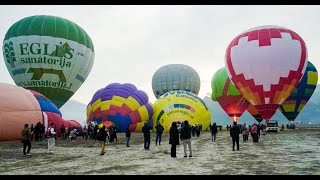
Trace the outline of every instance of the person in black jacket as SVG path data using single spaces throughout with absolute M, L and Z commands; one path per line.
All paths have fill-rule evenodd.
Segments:
M 181 133 L 180 138 L 183 142 L 184 150 L 184 155 L 185 153 L 184 157 L 187 157 L 187 146 L 188 144 L 189 152 L 189 157 L 192 157 L 191 140 L 191 128 L 187 120 L 184 121 L 184 125 L 181 129 Z
M 216 141 L 216 135 L 218 131 L 217 132 L 217 127 L 216 123 L 212 123 L 214 124 L 211 126 L 210 125 L 212 139 L 212 143 L 214 141 Z
M 233 147 L 233 151 L 235 151 L 235 142 L 237 145 L 237 149 L 239 152 L 239 139 L 240 129 L 237 125 L 237 122 L 233 122 L 233 126 L 231 127 L 230 128 L 230 136 L 232 137 Z
M 127 147 L 131 147 L 129 145 L 130 135 L 131 137 L 131 132 L 129 126 L 131 125 L 128 125 L 125 132 L 126 134 L 126 143 Z
M 152 126 L 151 128 L 147 123 L 146 121 L 143 127 L 142 126 L 142 131 L 144 135 L 144 148 L 145 150 L 149 150 L 150 142 L 151 137 L 150 130 L 152 130 Z
M 170 132 L 169 139 L 169 144 L 171 144 L 171 157 L 176 158 L 176 146 L 179 145 L 180 145 L 179 140 L 179 133 L 177 127 L 176 122 L 172 122 L 172 128 L 171 126 L 170 130 L 169 134 Z
M 156 127 L 155 126 L 156 130 L 156 145 L 157 145 L 159 141 L 159 145 L 161 145 L 161 137 L 164 130 L 163 126 L 160 124 L 160 123 L 159 121 Z
M 106 139 L 108 135 L 106 131 L 106 127 L 104 126 L 101 128 L 100 128 L 98 133 L 95 138 L 99 141 L 100 145 L 101 151 L 100 155 L 104 155 L 105 151 L 105 145 Z

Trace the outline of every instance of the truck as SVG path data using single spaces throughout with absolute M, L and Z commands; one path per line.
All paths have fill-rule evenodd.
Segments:
M 279 128 L 278 127 L 278 121 L 276 120 L 269 120 L 267 123 L 266 127 L 266 131 L 269 132 L 273 132 L 277 133 Z

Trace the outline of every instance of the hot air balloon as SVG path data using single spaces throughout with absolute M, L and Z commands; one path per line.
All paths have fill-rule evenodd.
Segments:
M 171 64 L 160 67 L 156 72 L 155 72 L 152 78 L 152 86 L 154 94 L 158 99 L 159 97 L 167 92 L 175 90 L 185 90 L 193 93 L 197 95 L 199 93 L 200 87 L 200 78 L 198 74 L 192 67 L 182 64 Z
M 298 34 L 291 30 L 280 26 L 272 26 L 261 26 L 247 30 L 236 37 L 229 45 L 226 51 L 225 62 L 226 69 L 229 77 L 239 91 L 257 110 L 264 120 L 268 120 L 272 117 L 281 104 L 286 100 L 298 84 L 305 71 L 307 63 L 307 49 L 304 41 Z
M 108 127 L 115 123 L 118 132 L 124 132 L 128 125 L 130 125 L 130 130 L 133 132 L 140 132 L 144 121 L 150 120 L 153 114 L 153 109 L 152 104 L 148 102 L 148 97 L 146 93 L 142 91 L 137 89 L 134 85 L 128 83 L 122 84 L 116 83 L 112 83 L 96 92 L 87 107 L 87 122 L 94 122 L 100 126 L 104 125 Z
M 211 83 L 212 87 L 212 97 L 213 101 L 217 101 L 224 110 L 229 116 L 231 120 L 237 122 L 250 103 L 244 98 L 232 83 L 227 75 L 225 67 L 224 67 L 222 68 L 221 68 L 213 75 Z
M 170 127 L 174 121 L 180 124 L 187 119 L 190 125 L 201 124 L 203 131 L 207 129 L 211 121 L 211 115 L 204 101 L 196 95 L 190 92 L 182 90 L 177 90 L 168 92 L 161 96 L 155 101 L 154 105 L 153 124 L 154 128 L 159 122 L 164 128 L 164 132 L 169 132 Z
M 78 134 L 79 136 L 83 135 L 83 130 L 81 125 L 78 121 L 74 120 L 64 120 L 64 126 L 69 128 L 70 129 L 74 128 L 78 130 L 76 131 L 80 134 Z
M 263 121 L 263 118 L 262 117 L 256 109 L 252 104 L 249 104 L 248 109 L 247 107 L 247 111 L 255 118 L 255 120 L 259 122 L 259 123 Z
M 85 31 L 78 25 L 66 19 L 54 16 L 42 15 L 27 17 L 17 22 L 10 27 L 5 36 L 3 43 L 3 54 L 5 63 L 10 74 L 17 85 L 29 89 L 36 91 L 44 95 L 51 100 L 59 109 L 76 92 L 86 79 L 91 70 L 94 60 L 94 47 L 91 39 Z
M 279 109 L 283 114 L 289 121 L 294 121 L 298 115 L 305 106 L 314 92 L 317 85 L 318 79 L 318 73 L 314 65 L 309 61 L 305 72 L 303 77 L 298 85 L 291 94 L 284 102 L 280 107 Z
M 43 114 L 43 123 L 46 129 L 50 126 L 51 122 L 55 124 L 55 130 L 60 136 L 60 129 L 62 125 L 63 123 L 64 125 L 64 119 L 63 121 L 62 115 L 60 111 L 54 103 L 43 95 L 42 94 L 32 90 L 29 90 L 35 97 L 40 105 L 41 110 Z
M 42 112 L 39 104 L 37 100 L 33 95 L 33 94 L 23 88 L 17 86 L 4 83 L 0 83 L 0 141 L 9 140 L 17 140 L 22 138 L 21 133 L 23 129 L 25 124 L 29 124 L 29 126 L 38 122 L 43 122 Z

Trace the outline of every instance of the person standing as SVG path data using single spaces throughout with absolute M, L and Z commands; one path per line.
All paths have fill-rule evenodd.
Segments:
M 35 137 L 35 141 L 38 141 L 39 140 L 40 130 L 40 122 L 38 122 L 35 126 L 35 131 L 34 129 Z
M 129 129 L 130 125 L 128 125 L 125 132 L 126 134 L 126 146 L 129 147 L 130 147 L 129 144 L 131 134 L 130 127 Z
M 184 125 L 181 130 L 181 134 L 180 137 L 183 143 L 184 149 L 184 157 L 187 157 L 187 145 L 189 149 L 189 157 L 192 157 L 191 139 L 191 127 L 190 127 L 188 122 L 186 119 L 184 122 Z
M 31 136 L 30 140 L 33 141 L 34 133 L 35 129 L 33 124 L 31 124 Z
M 241 131 L 243 136 L 243 142 L 247 142 L 248 141 L 248 137 L 249 133 L 247 126 L 246 128 L 246 123 L 243 123 L 245 124 L 241 127 Z
M 164 130 L 163 126 L 160 124 L 160 123 L 159 121 L 156 127 L 155 126 L 156 130 L 156 145 L 157 145 L 159 141 L 159 145 L 161 145 L 161 137 Z
M 65 128 L 63 123 L 60 129 L 61 140 L 65 139 Z
M 216 141 L 216 137 L 218 130 L 217 132 L 217 127 L 216 123 L 213 123 L 212 127 L 211 125 L 210 127 L 212 139 L 212 143 L 214 141 Z
M 258 141 L 257 127 L 256 123 L 254 123 L 251 130 L 251 134 L 253 142 L 253 143 L 257 143 Z
M 23 154 L 24 156 L 28 155 L 32 155 L 30 154 L 31 144 L 30 138 L 31 136 L 31 132 L 29 128 L 28 129 L 28 124 L 26 124 L 25 123 L 24 128 L 22 131 L 22 141 L 21 141 L 23 144 Z M 26 148 L 28 145 L 28 149 L 26 153 Z
M 85 126 L 84 125 L 83 132 L 83 139 L 86 139 L 87 141 L 88 133 L 88 128 Z
M 142 131 L 144 135 L 144 149 L 147 150 L 151 150 L 149 149 L 151 136 L 150 131 L 152 128 L 153 127 L 151 127 L 146 123 L 148 122 L 145 122 L 143 128 L 142 126 Z
M 47 131 L 48 145 L 48 151 L 49 153 L 54 151 L 53 150 L 53 149 L 55 145 L 55 139 L 56 131 L 55 133 L 54 123 L 51 123 L 51 124 Z
M 104 155 L 105 153 L 105 144 L 107 136 L 108 135 L 106 131 L 106 126 L 103 125 L 103 127 L 99 129 L 99 131 L 95 137 L 97 141 L 98 140 L 100 145 L 100 149 L 101 147 L 100 155 Z
M 231 127 L 230 128 L 230 135 L 232 138 L 233 147 L 233 151 L 235 151 L 235 142 L 237 145 L 237 149 L 239 152 L 239 139 L 240 129 L 237 125 L 237 122 L 233 122 L 233 126 Z
M 172 122 L 172 125 L 169 132 L 170 133 L 169 138 L 169 144 L 171 144 L 171 157 L 176 158 L 176 146 L 179 145 L 180 145 L 179 140 L 179 133 L 177 127 L 176 122 Z

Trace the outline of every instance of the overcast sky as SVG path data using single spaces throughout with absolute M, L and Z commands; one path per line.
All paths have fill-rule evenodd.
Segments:
M 86 104 L 90 101 L 95 91 L 113 82 L 124 83 L 128 81 L 147 93 L 152 104 L 156 99 L 153 94 L 151 84 L 152 76 L 157 69 L 166 64 L 185 64 L 194 68 L 200 74 L 201 86 L 199 95 L 201 98 L 211 93 L 210 81 L 214 73 L 220 68 L 224 66 L 224 57 L 226 48 L 233 38 L 243 31 L 256 26 L 273 24 L 286 27 L 296 32 L 305 40 L 308 50 L 308 59 L 319 69 L 320 61 L 320 33 L 319 29 L 320 6 L 230 6 L 220 6 L 216 5 L 196 6 L 186 5 L 164 6 L 77 6 L 8 6 L 0 5 L 0 39 L 4 39 L 5 34 L 12 24 L 25 17 L 35 15 L 51 15 L 63 17 L 74 22 L 83 28 L 89 35 L 93 41 L 95 52 L 95 60 L 92 70 L 85 82 L 71 99 L 77 100 Z M 7 70 L 1 54 L 0 65 L 0 82 L 15 84 Z

